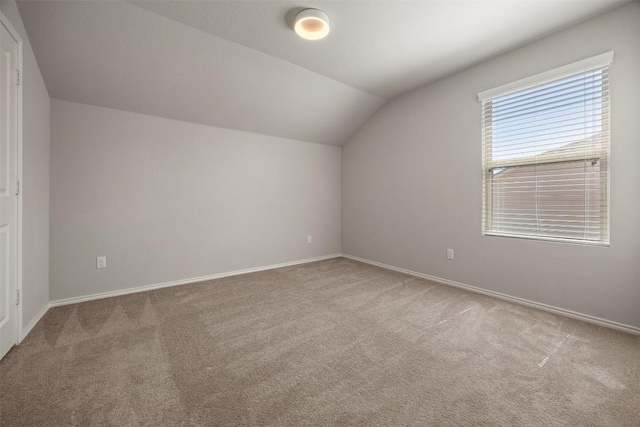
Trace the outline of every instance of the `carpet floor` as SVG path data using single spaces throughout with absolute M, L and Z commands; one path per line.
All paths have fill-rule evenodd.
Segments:
M 11 351 L 0 364 L 0 424 L 4 426 L 141 426 L 283 425 L 440 426 L 640 426 L 640 337 L 623 333 L 342 258 L 329 260 L 50 309 L 23 343 Z

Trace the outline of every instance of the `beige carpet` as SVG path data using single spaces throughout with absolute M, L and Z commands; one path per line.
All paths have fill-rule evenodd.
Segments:
M 421 425 L 454 426 L 480 425 L 503 426 L 640 426 L 640 337 L 622 333 L 341 258 L 320 262 L 51 309 L 20 347 L 14 348 L 0 364 L 0 424 L 4 426 L 90 426 L 333 425 L 392 426 Z

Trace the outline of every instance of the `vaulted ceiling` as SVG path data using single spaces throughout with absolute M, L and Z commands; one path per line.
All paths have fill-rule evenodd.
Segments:
M 313 142 L 342 145 L 386 100 L 617 6 L 625 0 L 569 1 L 524 0 L 520 1 L 277 1 L 59 1 L 19 1 L 19 8 L 49 92 L 53 98 L 142 113 L 179 120 Z M 331 32 L 326 39 L 312 42 L 298 38 L 291 28 L 295 13 L 305 7 L 319 8 L 330 14 Z

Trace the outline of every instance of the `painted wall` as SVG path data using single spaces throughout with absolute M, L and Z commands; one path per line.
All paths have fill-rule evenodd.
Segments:
M 23 179 L 21 184 L 23 203 L 23 259 L 22 328 L 24 333 L 49 305 L 49 182 L 50 170 L 49 166 L 50 150 L 50 99 L 15 2 L 3 0 L 0 4 L 1 9 L 23 40 Z
M 634 2 L 404 95 L 387 103 L 343 148 L 343 252 L 347 254 L 633 326 L 640 327 L 640 190 L 640 169 L 637 164 L 640 155 L 640 4 Z M 611 208 L 611 246 L 606 248 L 496 237 L 482 237 L 481 232 L 481 107 L 476 93 L 610 50 L 616 51 L 610 71 L 612 107 Z M 446 260 L 446 248 L 455 248 L 455 261 Z
M 51 100 L 52 169 L 51 244 L 51 299 L 55 300 L 131 288 L 340 253 L 341 217 L 341 148 L 206 126 L 57 100 Z M 96 256 L 107 255 L 107 269 L 96 269 Z M 312 235 L 312 244 L 307 243 L 307 235 Z

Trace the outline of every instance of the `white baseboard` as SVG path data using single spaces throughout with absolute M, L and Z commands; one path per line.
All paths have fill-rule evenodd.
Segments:
M 18 344 L 20 344 L 27 336 L 47 312 L 51 306 L 51 304 L 47 303 L 42 309 L 34 318 L 27 327 L 27 328 L 23 330 L 19 338 L 19 340 Z
M 509 295 L 476 287 L 462 283 L 425 274 L 357 257 L 342 253 L 342 257 L 361 262 L 419 277 L 436 282 L 464 289 L 469 291 L 528 306 L 572 318 L 618 330 L 634 334 L 640 335 L 640 327 L 633 326 L 616 322 L 577 312 Z
M 210 275 L 179 280 L 118 290 L 81 296 L 55 300 L 50 302 L 50 307 L 55 307 L 96 300 L 152 290 L 179 285 L 195 283 L 210 280 L 239 275 L 268 270 L 302 264 L 340 257 L 343 254 L 334 254 L 313 258 L 300 260 L 277 264 L 227 272 Z

